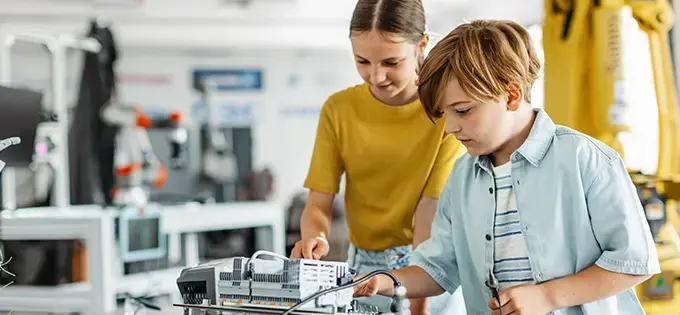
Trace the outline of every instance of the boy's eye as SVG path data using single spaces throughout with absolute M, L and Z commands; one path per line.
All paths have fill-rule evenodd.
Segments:
M 467 114 L 469 113 L 471 109 L 466 109 L 464 110 L 458 110 L 454 111 L 457 112 L 455 113 L 462 116 Z

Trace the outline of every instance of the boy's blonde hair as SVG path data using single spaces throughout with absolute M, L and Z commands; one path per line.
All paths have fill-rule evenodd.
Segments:
M 477 102 L 497 101 L 504 93 L 511 92 L 511 84 L 520 84 L 524 89 L 524 100 L 531 102 L 531 90 L 540 69 L 540 63 L 529 33 L 520 25 L 511 21 L 489 20 L 478 20 L 458 26 L 444 38 L 436 44 L 425 59 L 418 74 L 419 97 L 426 112 L 431 120 L 441 117 L 443 112 L 439 109 L 447 83 L 456 78 L 467 95 Z

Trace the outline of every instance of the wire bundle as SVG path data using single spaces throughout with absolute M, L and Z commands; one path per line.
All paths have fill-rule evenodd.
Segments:
M 370 273 L 358 280 L 336 287 L 320 291 L 312 295 L 290 307 L 289 309 L 282 313 L 282 315 L 288 315 L 299 308 L 303 305 L 323 295 L 353 287 L 362 283 L 377 275 L 381 274 L 385 274 L 391 278 L 393 282 L 395 287 L 401 287 L 401 284 L 397 278 L 390 272 L 386 270 L 378 270 Z

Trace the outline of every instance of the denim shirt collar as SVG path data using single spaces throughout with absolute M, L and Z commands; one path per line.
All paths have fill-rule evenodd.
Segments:
M 535 108 L 534 111 L 536 116 L 529 135 L 525 141 L 511 156 L 511 162 L 516 162 L 523 158 L 535 167 L 539 165 L 551 145 L 555 132 L 556 126 L 552 120 L 543 109 Z M 489 172 L 492 166 L 491 159 L 489 155 L 475 157 L 475 165 Z

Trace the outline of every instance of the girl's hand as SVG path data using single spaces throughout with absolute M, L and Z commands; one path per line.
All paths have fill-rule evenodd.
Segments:
M 325 237 L 320 236 L 315 237 L 303 239 L 297 242 L 291 253 L 290 258 L 297 259 L 309 259 L 318 260 L 322 258 L 328 254 L 329 250 L 329 244 Z

